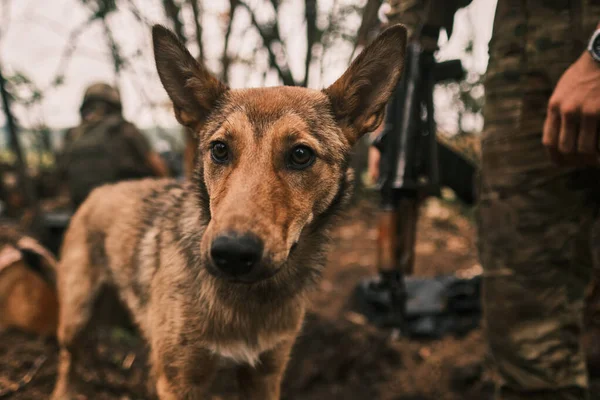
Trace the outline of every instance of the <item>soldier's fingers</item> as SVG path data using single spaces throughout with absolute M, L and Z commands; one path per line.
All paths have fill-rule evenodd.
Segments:
M 599 164 L 598 149 L 598 121 L 594 116 L 586 115 L 585 112 L 581 119 L 579 136 L 577 146 L 577 151 L 582 157 L 587 165 L 595 165 Z
M 560 163 L 561 158 L 558 152 L 558 143 L 561 123 L 560 114 L 558 111 L 558 107 L 550 103 L 544 125 L 542 143 L 546 148 L 552 160 L 556 163 Z
M 573 159 L 575 155 L 578 138 L 578 131 L 577 127 L 578 123 L 577 116 L 577 109 L 564 108 L 561 113 L 561 123 L 560 134 L 558 144 L 558 149 L 563 159 L 568 162 L 574 161 Z

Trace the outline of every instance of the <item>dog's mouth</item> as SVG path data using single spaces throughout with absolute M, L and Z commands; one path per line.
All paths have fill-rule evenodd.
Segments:
M 275 277 L 281 270 L 281 267 L 273 270 L 268 270 L 268 272 L 260 274 L 259 276 L 253 277 L 243 277 L 245 276 L 237 277 L 225 277 L 229 282 L 234 283 L 248 285 L 263 283 Z
M 229 274 L 216 267 L 212 261 L 208 261 L 205 265 L 208 273 L 218 279 L 226 281 L 229 283 L 249 285 L 260 283 L 263 283 L 274 277 L 282 270 L 283 266 L 276 267 L 272 266 L 267 267 L 262 265 L 255 267 L 251 273 L 241 275 Z

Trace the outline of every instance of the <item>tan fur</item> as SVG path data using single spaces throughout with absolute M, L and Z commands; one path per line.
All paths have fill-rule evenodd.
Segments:
M 58 276 L 58 287 L 61 307 L 58 337 L 61 347 L 59 375 L 53 399 L 73 399 L 72 376 L 96 297 L 103 287 L 115 287 L 150 346 L 157 395 L 161 399 L 203 399 L 221 359 L 238 363 L 242 399 L 279 400 L 280 384 L 295 338 L 301 327 L 305 309 L 306 294 L 324 266 L 324 246 L 335 215 L 346 204 L 353 180 L 347 164 L 352 144 L 379 118 L 400 74 L 406 37 L 405 28 L 398 26 L 386 31 L 350 68 L 341 81 L 324 91 L 290 87 L 232 90 L 215 80 L 187 51 L 167 29 L 158 26 L 153 29 L 156 63 L 161 80 L 173 103 L 177 119 L 194 131 L 199 143 L 193 180 L 183 183 L 166 180 L 147 180 L 116 184 L 95 190 L 75 214 L 64 241 Z M 250 233 L 260 239 L 263 247 L 256 277 L 244 282 L 225 276 L 211 259 L 210 250 L 216 238 L 229 232 Z M 288 154 L 297 145 L 309 146 L 317 157 L 309 167 L 294 170 L 288 163 Z M 210 150 L 216 139 L 227 144 L 231 157 L 226 164 L 213 161 Z M 364 61 L 380 59 L 376 64 Z
M 52 255 L 35 240 L 25 235 L 17 229 L 4 223 L 0 223 L 0 331 L 9 328 L 16 328 L 23 331 L 45 336 L 53 336 L 56 331 L 58 319 L 58 299 L 52 279 L 56 265 L 56 261 Z M 25 258 L 23 251 L 29 252 L 36 260 Z M 41 270 L 37 271 L 29 262 L 36 262 Z
M 54 288 L 35 273 L 23 262 L 19 261 L 0 272 L 0 330 L 10 327 L 45 336 L 53 336 L 56 331 L 58 316 L 58 302 Z

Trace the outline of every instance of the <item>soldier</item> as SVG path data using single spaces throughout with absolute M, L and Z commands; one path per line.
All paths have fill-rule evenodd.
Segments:
M 486 333 L 493 361 L 499 377 L 496 398 L 504 400 L 519 399 L 561 400 L 588 399 L 588 375 L 582 343 L 584 299 L 592 278 L 592 251 L 600 252 L 600 223 L 599 219 L 600 183 L 598 136 L 600 122 L 600 2 L 593 0 L 500 0 L 497 7 L 486 82 L 485 127 L 482 142 L 482 167 L 480 181 L 478 216 L 480 257 L 484 268 L 484 291 L 483 300 Z M 444 27 L 443 21 L 451 21 L 460 1 L 433 0 L 428 9 L 426 0 L 391 0 L 390 23 L 402 22 L 413 28 L 421 23 L 429 8 L 428 22 Z M 595 230 L 595 242 L 590 241 Z
M 598 132 L 600 112 L 600 51 L 590 52 L 585 49 L 592 35 L 600 29 L 600 3 L 591 0 L 555 1 L 499 1 L 490 52 L 490 62 L 486 79 L 485 131 L 483 137 L 479 216 L 480 255 L 485 272 L 483 305 L 485 310 L 487 336 L 495 365 L 501 378 L 498 394 L 499 399 L 589 399 L 585 354 L 581 344 L 585 294 L 593 276 L 592 247 L 591 236 L 593 224 L 598 220 L 600 171 L 598 167 Z
M 80 110 L 82 120 L 80 125 L 67 131 L 62 155 L 59 162 L 61 173 L 66 180 L 72 203 L 77 207 L 95 187 L 112 182 L 153 176 L 158 177 L 165 177 L 169 175 L 166 165 L 157 153 L 152 150 L 149 142 L 133 124 L 125 120 L 122 114 L 122 106 L 119 91 L 104 83 L 95 83 L 86 90 Z

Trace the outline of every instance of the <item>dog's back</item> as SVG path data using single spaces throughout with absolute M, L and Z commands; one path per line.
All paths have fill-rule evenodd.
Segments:
M 75 214 L 67 231 L 61 252 L 58 280 L 58 289 L 64 293 L 70 293 L 76 297 L 81 293 L 92 292 L 96 297 L 103 286 L 114 286 L 119 294 L 120 299 L 129 309 L 142 329 L 146 329 L 145 311 L 151 291 L 150 284 L 160 261 L 161 249 L 167 240 L 172 243 L 173 232 L 177 227 L 180 216 L 173 213 L 179 213 L 182 201 L 188 197 L 183 184 L 170 180 L 157 180 L 147 179 L 107 185 L 94 190 Z

